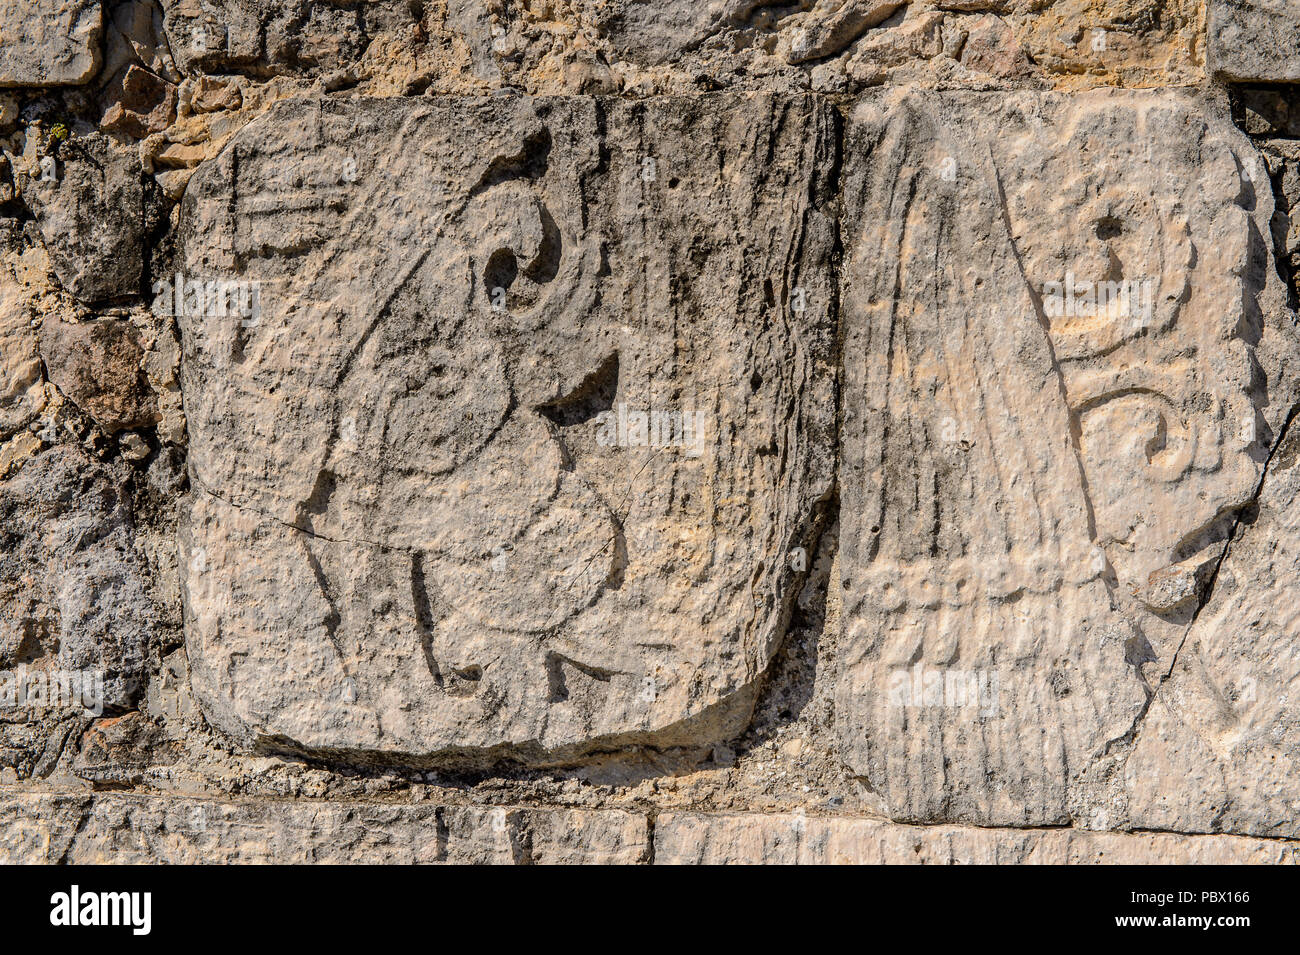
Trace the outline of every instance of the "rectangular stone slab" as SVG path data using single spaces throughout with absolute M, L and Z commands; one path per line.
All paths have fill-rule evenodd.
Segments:
M 1127 808 L 1123 764 L 1149 701 L 1182 645 L 1201 590 L 1237 514 L 1252 501 L 1269 447 L 1295 399 L 1295 324 L 1265 243 L 1272 211 L 1262 159 L 1228 120 L 1185 93 L 985 94 L 880 93 L 857 104 L 846 133 L 843 423 L 841 433 L 843 639 L 848 646 L 837 699 L 842 755 L 892 818 L 909 821 L 957 821 L 983 825 L 1124 824 Z
M 746 812 L 720 813 L 661 811 L 652 829 L 646 814 L 625 810 L 383 803 L 301 800 L 236 800 L 214 796 L 113 792 L 25 792 L 7 789 L 0 791 L 0 857 L 7 864 L 181 863 L 372 864 L 659 864 L 1283 864 L 1297 860 L 1297 842 L 1236 836 L 1138 832 L 1090 832 L 1067 829 L 985 829 L 955 826 L 910 826 L 862 817 Z
M 99 67 L 102 15 L 99 0 L 24 0 L 0 6 L 0 88 L 10 87 L 86 84 L 93 76 Z
M 354 801 L 319 802 L 291 800 L 238 801 L 213 797 L 189 797 L 152 793 L 24 792 L 0 790 L 0 858 L 7 864 L 228 864 L 379 864 L 540 865 L 563 864 L 626 865 L 646 863 L 651 853 L 649 825 L 644 814 L 614 810 L 593 811 L 550 808 L 363 803 Z
M 1234 82 L 1300 82 L 1300 3 L 1295 0 L 1209 0 L 1207 55 L 1209 68 L 1219 79 Z
M 655 865 L 726 865 L 730 864 L 875 865 L 1193 865 L 1288 864 L 1297 860 L 1297 843 L 1226 835 L 1188 835 L 1176 833 L 1091 832 L 1068 829 L 989 829 L 955 826 L 908 826 L 877 819 L 783 813 L 715 813 L 665 812 L 656 817 L 655 834 Z
M 707 745 L 739 732 L 778 640 L 817 528 L 817 506 L 833 488 L 835 230 L 829 209 L 836 159 L 835 113 L 812 97 L 708 97 L 637 102 L 501 97 L 287 102 L 248 126 L 190 182 L 183 210 L 183 272 L 160 291 L 159 308 L 179 307 L 193 494 L 183 538 L 187 643 L 196 695 L 213 724 L 247 743 L 321 752 L 477 760 L 567 761 L 599 745 Z

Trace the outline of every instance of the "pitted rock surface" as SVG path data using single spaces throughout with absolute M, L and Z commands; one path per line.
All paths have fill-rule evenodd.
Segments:
M 1294 863 L 1299 836 L 1300 617 L 1293 607 L 1300 542 L 1300 3 L 1292 0 L 33 0 L 0 8 L 0 860 L 30 862 L 827 863 Z M 88 702 L 52 690 L 83 677 L 103 691 Z
M 188 641 L 198 694 L 215 723 L 244 738 L 284 739 L 307 748 L 415 753 L 512 747 L 539 754 L 617 740 L 673 745 L 717 742 L 742 725 L 787 613 L 795 577 L 786 555 L 811 541 L 813 505 L 831 491 L 833 442 L 832 222 L 826 206 L 835 139 L 833 115 L 810 98 L 716 98 L 635 105 L 581 98 L 371 102 L 359 110 L 315 101 L 286 104 L 247 128 L 190 185 L 185 206 L 185 282 L 236 271 L 258 287 L 260 318 L 200 313 L 192 296 L 181 307 L 194 491 L 185 545 Z M 735 121 L 740 110 L 767 116 L 760 126 Z

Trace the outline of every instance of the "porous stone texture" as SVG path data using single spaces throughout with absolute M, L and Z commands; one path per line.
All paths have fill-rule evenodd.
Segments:
M 297 0 L 162 0 L 166 31 L 176 63 L 185 72 L 215 68 L 221 72 L 248 70 L 276 73 L 327 72 L 346 67 L 365 53 L 374 36 L 399 27 L 409 27 L 423 5 L 385 0 L 363 4 L 329 3 Z
M 0 862 L 836 863 L 1279 863 L 1297 861 L 1300 668 L 1300 429 L 1300 13 L 1282 0 L 373 0 L 113 0 L 39 2 L 0 13 Z M 72 675 L 101 680 L 94 705 L 10 689 Z
M 1195 836 L 1172 833 L 1131 833 L 1093 832 L 1064 829 L 982 829 L 954 826 L 906 826 L 877 820 L 811 816 L 807 814 L 717 814 L 667 813 L 657 816 L 655 831 L 655 864 L 723 865 L 762 862 L 769 864 L 975 865 L 1022 864 L 1047 865 L 1199 865 L 1296 864 L 1299 842 L 1233 836 Z
M 159 419 L 157 401 L 150 389 L 143 367 L 144 353 L 135 330 L 127 320 L 109 319 L 73 324 L 52 318 L 41 326 L 41 355 L 51 381 L 59 390 L 92 417 L 103 430 L 110 433 L 154 425 Z
M 712 98 L 643 103 L 508 98 L 285 104 L 244 129 L 188 186 L 183 274 L 240 275 L 259 286 L 260 318 L 221 317 L 186 300 L 181 312 L 194 503 L 184 536 L 189 651 L 198 697 L 215 723 L 238 736 L 309 747 L 414 754 L 513 747 L 537 756 L 617 743 L 711 745 L 739 732 L 787 617 L 797 575 L 785 555 L 812 542 L 812 505 L 831 492 L 834 431 L 830 260 L 835 232 L 825 207 L 835 147 L 834 117 L 812 98 Z M 355 182 L 338 173 L 355 156 Z
M 1232 81 L 1300 82 L 1300 9 L 1295 0 L 1210 0 L 1207 53 L 1210 67 L 1219 78 Z
M 1295 788 L 1298 755 L 1294 697 L 1300 684 L 1300 660 L 1294 635 L 1300 630 L 1300 609 L 1287 597 L 1300 583 L 1296 498 L 1300 488 L 1300 432 L 1292 428 L 1274 450 L 1258 498 L 1236 527 L 1218 570 L 1213 596 L 1193 623 L 1168 668 L 1168 685 L 1153 701 L 1126 768 L 1130 793 L 1128 817 L 1139 826 L 1180 831 L 1244 830 L 1266 834 L 1295 835 L 1300 804 Z M 1183 778 L 1183 787 L 1162 786 L 1160 779 Z
M 75 142 L 53 136 L 40 152 L 40 159 L 21 180 L 22 194 L 36 219 L 57 276 L 65 289 L 86 303 L 140 294 L 143 253 L 144 210 L 138 155 L 104 135 L 95 134 Z
M 503 807 L 371 804 L 341 801 L 329 804 L 264 802 L 254 803 L 160 795 L 5 792 L 0 793 L 0 827 L 5 832 L 0 851 L 9 862 L 88 864 L 253 864 L 467 864 L 471 865 L 640 864 L 649 860 L 651 848 L 647 817 L 632 812 Z
M 653 821 L 636 811 L 358 802 L 236 801 L 162 794 L 0 791 L 0 852 L 10 862 L 92 864 L 242 863 L 551 865 L 560 864 L 907 864 L 1128 864 L 1295 864 L 1300 843 L 1237 836 L 1080 832 L 1063 829 L 1012 830 L 906 826 L 878 820 L 791 814 L 663 812 Z
M 895 818 L 1050 826 L 1080 815 L 1108 829 L 1113 795 L 1094 775 L 1145 712 L 1155 674 L 1166 672 L 1186 636 L 1206 568 L 1223 556 L 1223 517 L 1251 505 L 1271 446 L 1295 400 L 1296 333 L 1282 283 L 1258 244 L 1274 212 L 1252 185 L 1268 178 L 1261 157 L 1237 130 L 1180 93 L 1098 93 L 1071 95 L 898 94 L 857 104 L 848 130 L 846 270 L 843 432 L 841 438 L 846 660 L 837 710 L 846 755 Z M 1096 295 L 1104 281 L 1126 289 L 1099 308 L 1073 307 L 1068 296 Z
M 145 567 L 135 552 L 129 505 L 107 469 L 74 448 L 52 447 L 34 456 L 15 477 L 0 486 L 0 514 L 3 518 L 0 557 L 0 651 L 10 672 L 16 665 L 45 659 L 64 671 L 101 671 L 104 678 L 103 704 L 116 708 L 129 708 L 139 690 L 154 612 L 146 594 Z
M 8 437 L 34 420 L 45 404 L 41 361 L 37 349 L 37 336 L 31 326 L 31 320 L 15 287 L 13 277 L 7 276 L 7 281 L 0 281 L 0 439 Z
M 92 79 L 101 62 L 99 45 L 102 31 L 101 0 L 24 0 L 24 2 L 7 4 L 0 11 L 0 87 L 42 86 L 85 83 Z

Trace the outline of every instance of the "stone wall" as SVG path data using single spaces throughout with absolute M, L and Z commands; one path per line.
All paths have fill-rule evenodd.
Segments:
M 676 863 L 1295 862 L 1300 835 L 1300 521 L 1300 325 L 1300 7 L 1291 0 L 375 0 L 39 0 L 0 15 L 0 815 L 4 861 Z

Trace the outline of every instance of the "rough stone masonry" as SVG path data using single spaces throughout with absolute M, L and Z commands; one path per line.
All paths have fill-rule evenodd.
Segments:
M 1292 0 L 208 0 L 37 0 L 0 9 L 0 861 L 674 863 L 767 862 L 1298 862 L 1300 849 L 1300 340 L 1300 2 Z

